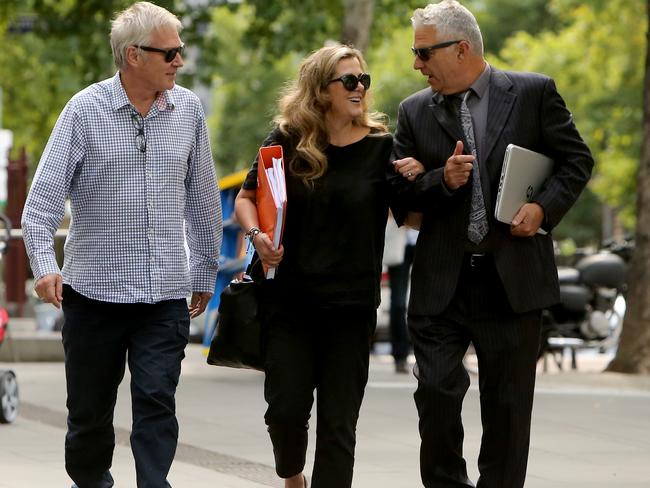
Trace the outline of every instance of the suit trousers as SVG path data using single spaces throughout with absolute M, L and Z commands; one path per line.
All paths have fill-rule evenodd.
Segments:
M 518 314 L 512 311 L 491 256 L 487 255 L 478 262 L 464 261 L 458 284 L 451 302 L 444 312 L 435 316 L 409 316 L 409 328 L 416 358 L 418 386 L 414 396 L 419 415 L 419 427 L 421 438 L 420 463 L 422 481 L 426 488 L 445 488 L 474 486 L 468 478 L 463 453 L 464 432 L 461 417 L 462 402 L 470 383 L 468 374 L 463 365 L 463 359 L 470 343 L 474 345 L 478 359 L 481 414 L 483 432 L 478 463 L 480 475 L 476 488 L 520 488 L 524 486 L 529 448 L 530 428 L 537 356 L 540 341 L 541 311 Z
M 177 447 L 178 425 L 175 414 L 175 393 L 180 374 L 181 363 L 189 337 L 189 316 L 186 299 L 168 300 L 153 304 L 136 303 L 132 304 L 102 302 L 85 297 L 64 284 L 63 297 L 64 326 L 62 330 L 67 388 L 68 428 L 65 443 L 65 463 L 68 474 L 79 488 L 108 488 L 114 486 L 110 471 L 115 443 L 113 417 L 118 387 L 125 373 L 125 362 L 130 366 L 133 423 L 130 441 L 136 467 L 137 484 L 138 488 L 165 488 L 171 486 L 166 480 Z
M 288 308 L 276 306 L 264 313 L 265 375 L 265 398 L 268 404 L 265 419 L 273 446 L 277 474 L 282 478 L 289 478 L 303 471 L 308 441 L 308 423 L 313 402 L 313 391 L 317 392 L 317 418 L 315 459 L 311 482 L 311 488 L 349 488 L 352 482 L 357 421 L 368 377 L 370 342 L 376 323 L 376 311 L 349 307 L 313 308 L 299 305 Z

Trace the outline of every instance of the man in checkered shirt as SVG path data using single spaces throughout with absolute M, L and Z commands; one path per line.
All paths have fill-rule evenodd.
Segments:
M 138 487 L 159 488 L 170 486 L 166 479 L 177 446 L 178 424 L 175 415 L 175 392 L 188 339 L 190 319 L 202 314 L 214 290 L 221 236 L 221 206 L 203 111 L 195 94 L 174 84 L 177 70 L 183 66 L 180 20 L 166 10 L 146 2 L 138 2 L 119 14 L 113 22 L 110 41 L 118 73 L 112 78 L 92 85 L 74 96 L 62 111 L 42 157 L 23 211 L 22 227 L 39 298 L 64 310 L 65 324 L 62 330 L 67 384 L 68 430 L 65 443 L 66 470 L 78 488 L 105 488 L 114 486 L 110 469 L 115 442 L 112 422 L 117 390 L 129 362 L 133 416 L 131 444 L 136 466 Z M 65 200 L 71 199 L 72 221 L 66 243 L 63 269 L 59 271 L 53 248 L 53 237 L 64 215 Z

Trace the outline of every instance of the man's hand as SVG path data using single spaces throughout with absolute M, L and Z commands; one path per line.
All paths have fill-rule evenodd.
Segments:
M 537 203 L 533 202 L 531 203 L 527 203 L 522 206 L 511 222 L 511 235 L 519 237 L 529 237 L 535 235 L 540 227 L 544 219 L 544 209 Z
M 454 191 L 468 182 L 473 167 L 474 155 L 463 155 L 463 141 L 457 141 L 454 152 L 445 163 L 444 170 L 444 181 L 448 189 Z
M 192 319 L 197 317 L 203 313 L 205 309 L 213 294 L 209 292 L 195 292 L 192 294 L 191 301 L 189 307 L 190 318 Z
M 43 276 L 37 280 L 34 287 L 37 295 L 43 302 L 52 304 L 57 308 L 61 308 L 62 296 L 62 277 L 60 274 L 52 273 Z

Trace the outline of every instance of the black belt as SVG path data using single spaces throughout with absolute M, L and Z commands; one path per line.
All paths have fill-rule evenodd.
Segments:
M 467 266 L 471 268 L 479 268 L 483 267 L 491 262 L 491 255 L 487 253 L 465 253 L 463 257 L 463 263 Z

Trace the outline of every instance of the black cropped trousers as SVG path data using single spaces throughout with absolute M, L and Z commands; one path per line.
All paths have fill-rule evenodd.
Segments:
M 350 487 L 352 482 L 356 436 L 356 426 L 368 376 L 370 342 L 376 323 L 376 310 L 347 307 L 319 308 L 304 306 L 290 306 L 276 305 L 264 313 L 265 375 L 265 398 L 268 404 L 265 419 L 273 446 L 277 474 L 284 479 L 303 472 L 308 441 L 308 424 L 316 390 L 317 404 L 316 452 L 311 482 L 312 488 Z

